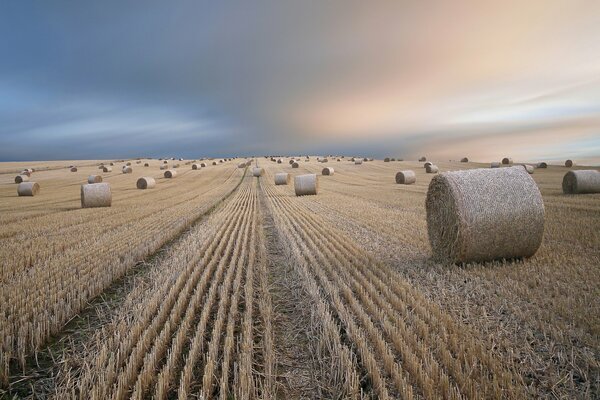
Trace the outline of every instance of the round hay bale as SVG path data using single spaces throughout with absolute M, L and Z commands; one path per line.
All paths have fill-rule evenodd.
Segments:
M 327 175 L 325 176 L 334 175 L 334 168 L 330 167 L 324 167 L 322 171 L 322 175 Z
M 165 170 L 169 168 L 168 165 L 164 164 L 162 165 L 160 165 L 159 169 L 161 170 Z
M 423 157 L 420 157 L 418 161 L 420 162 L 424 162 L 427 161 L 427 160 L 425 156 L 421 156 Z
M 416 175 L 414 171 L 410 170 L 404 170 L 406 171 L 401 171 L 396 174 L 395 179 L 396 183 L 399 184 L 406 184 L 406 185 L 415 183 L 416 181 Z
M 533 256 L 541 244 L 544 228 L 544 206 L 541 194 L 535 182 L 523 168 L 502 168 L 500 169 L 479 169 L 445 172 L 433 178 L 429 186 L 426 202 L 428 233 L 434 260 L 453 263 L 474 262 Z
M 141 161 L 138 160 L 137 162 L 136 160 L 136 164 L 141 164 Z
M 28 170 L 25 170 L 21 171 L 19 175 L 25 175 L 29 177 L 31 177 L 31 172 Z
M 355 165 L 360 165 L 364 162 L 363 161 L 362 159 L 358 159 L 358 158 L 354 160 Z
M 299 167 L 299 163 L 294 161 L 291 165 L 293 169 L 294 168 L 298 168 Z
M 536 168 L 544 168 L 544 169 L 548 167 L 548 164 L 545 162 L 541 162 L 536 165 Z
M 264 169 L 260 167 L 254 167 L 252 171 L 253 176 L 255 177 L 259 177 L 263 175 L 264 175 Z
M 216 166 L 217 164 L 216 160 L 215 162 L 214 160 L 212 163 L 213 166 Z
M 109 166 L 110 164 L 110 166 L 114 166 L 114 162 L 110 162 Z
M 575 162 L 569 159 L 565 161 L 565 167 L 571 168 L 571 167 L 575 166 Z
M 164 177 L 167 178 L 173 178 L 177 176 L 177 171 L 173 170 L 168 170 L 164 172 Z
M 38 194 L 40 189 L 40 185 L 38 183 L 34 182 L 23 182 L 18 185 L 17 190 L 18 196 L 34 196 Z
M 426 167 L 430 166 L 434 164 L 431 162 L 425 162 L 423 166 L 423 168 L 428 168 Z
M 513 162 L 512 158 L 510 158 L 506 157 L 502 159 L 502 164 L 505 165 L 509 165 L 513 163 Z
M 328 162 L 328 158 L 324 158 L 320 160 L 321 163 L 325 163 Z
M 101 183 L 103 179 L 102 180 L 102 176 L 98 175 L 90 175 L 87 180 L 89 184 L 96 183 Z
M 169 161 L 165 160 L 164 159 L 163 164 L 168 164 L 168 162 Z
M 295 192 L 296 196 L 311 195 L 315 195 L 318 193 L 318 189 L 319 183 L 317 174 L 307 174 L 305 175 L 299 175 L 294 178 L 294 182 Z
M 110 167 L 104 166 L 106 167 L 102 167 L 104 168 L 102 169 L 104 173 L 111 172 L 112 172 L 112 167 Z
M 395 158 L 391 158 L 391 159 L 389 160 L 393 162 L 397 160 Z
M 95 183 L 93 184 L 85 184 L 81 186 L 81 204 L 82 208 L 105 207 L 110 207 L 112 202 L 112 195 L 110 185 L 107 183 Z
M 291 175 L 288 173 L 276 173 L 274 179 L 275 185 L 288 185 L 291 179 Z
M 124 166 L 122 170 L 122 173 L 125 174 L 132 173 L 132 167 L 128 166 Z
M 20 184 L 20 183 L 29 181 L 29 178 L 31 178 L 27 175 L 17 175 L 14 180 L 14 181 L 16 184 Z
M 78 171 L 77 167 L 72 167 L 71 169 L 70 167 L 70 172 L 77 172 Z
M 434 174 L 439 172 L 439 168 L 435 165 L 431 164 L 431 165 L 426 166 L 426 173 L 434 173 Z
M 386 157 L 385 159 L 384 157 L 384 162 L 390 162 L 391 161 L 390 158 Z
M 365 162 L 368 162 L 369 160 L 369 158 L 365 158 L 367 157 L 363 158 L 364 163 Z
M 144 167 L 149 167 L 149 163 L 144 163 Z
M 278 159 L 277 162 L 279 164 L 281 164 L 283 162 L 282 159 Z
M 577 194 L 600 193 L 600 171 L 594 170 L 579 170 L 567 172 L 563 178 L 562 186 L 564 194 Z
M 131 162 L 127 162 L 126 165 L 127 166 L 131 166 Z
M 199 164 L 192 164 L 192 170 L 197 170 L 201 167 L 200 166 Z
M 500 168 L 500 163 L 498 162 L 493 162 L 490 164 L 490 168 Z
M 290 159 L 289 162 L 290 165 L 294 163 L 295 161 L 295 159 Z
M 464 163 L 468 163 L 469 161 L 470 160 L 466 157 L 463 157 L 460 161 Z
M 150 189 L 155 187 L 156 186 L 156 182 L 154 178 L 152 177 L 142 177 L 137 180 L 136 185 L 137 189 Z
M 205 163 L 201 163 L 200 166 L 202 168 L 206 167 L 208 165 Z
M 104 165 L 102 164 L 100 165 L 99 165 L 98 169 L 103 169 L 104 167 Z M 68 167 L 70 168 L 74 167 L 72 166 Z
M 522 166 L 529 174 L 533 174 L 534 172 L 534 167 L 531 165 L 523 164 Z

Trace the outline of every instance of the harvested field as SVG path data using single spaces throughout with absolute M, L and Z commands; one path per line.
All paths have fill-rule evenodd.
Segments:
M 597 398 L 600 394 L 600 194 L 566 195 L 561 190 L 565 167 L 549 165 L 530 176 L 540 188 L 546 212 L 542 246 L 532 258 L 457 265 L 435 263 L 428 239 L 425 200 L 429 183 L 437 174 L 427 174 L 421 162 L 371 160 L 358 167 L 348 157 L 335 164 L 335 174 L 320 179 L 317 196 L 296 196 L 294 185 L 275 185 L 275 174 L 286 171 L 291 176 L 323 173 L 316 156 L 294 168 L 259 158 L 260 175 L 232 160 L 201 169 L 182 168 L 174 180 L 164 177 L 158 160 L 142 160 L 150 166 L 126 175 L 119 170 L 128 160 L 116 162 L 114 172 L 100 174 L 112 188 L 111 208 L 81 209 L 80 186 L 99 171 L 100 161 L 77 161 L 77 173 L 67 168 L 75 161 L 0 164 L 0 258 L 4 264 L 0 276 L 0 396 L 23 398 L 166 399 L 209 398 L 402 398 L 445 399 Z M 31 166 L 36 170 L 31 177 L 43 187 L 35 197 L 18 197 L 13 176 Z M 441 171 L 488 168 L 491 164 L 434 161 Z M 415 184 L 397 185 L 395 175 L 410 169 L 416 174 Z M 156 185 L 152 190 L 137 190 L 136 183 L 141 176 L 154 178 Z

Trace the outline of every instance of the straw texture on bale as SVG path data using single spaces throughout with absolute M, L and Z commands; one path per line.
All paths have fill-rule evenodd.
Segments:
M 500 167 L 500 163 L 498 162 L 492 162 L 490 166 L 490 168 L 498 168 Z
M 356 164 L 354 165 L 360 165 L 364 162 L 363 161 L 362 159 L 355 159 L 354 163 Z
M 544 228 L 544 206 L 541 194 L 535 182 L 522 167 L 494 169 L 478 169 L 448 172 L 439 175 L 433 178 L 429 186 L 426 202 L 428 233 L 434 259 L 443 262 L 455 263 L 484 261 L 533 256 L 541 244 Z
M 461 162 L 465 163 L 469 162 L 468 158 L 466 157 L 465 157 L 461 159 Z
M 513 162 L 512 158 L 508 158 L 506 157 L 502 159 L 502 164 L 507 165 L 512 164 Z
M 152 177 L 142 177 L 137 180 L 136 185 L 137 189 L 150 189 L 155 187 L 156 185 L 155 179 Z
M 173 178 L 177 176 L 177 171 L 173 170 L 168 170 L 164 172 L 164 177 L 167 178 Z
M 24 183 L 20 183 L 17 189 L 18 196 L 33 196 L 37 195 L 40 189 L 40 187 L 38 183 L 34 182 L 22 182 Z
M 525 165 L 522 165 L 525 170 L 530 174 L 533 174 L 534 172 L 534 167 L 531 165 L 523 164 Z
M 294 162 L 291 164 L 292 168 L 297 168 L 299 167 L 299 163 L 298 162 Z
M 410 170 L 404 170 L 406 171 L 401 171 L 396 174 L 395 179 L 396 183 L 399 184 L 406 184 L 406 185 L 415 183 L 416 181 L 416 175 L 414 171 Z
M 252 171 L 254 177 L 259 177 L 263 175 L 264 173 L 264 169 L 260 167 L 254 167 Z
M 192 170 L 196 170 L 200 168 L 199 164 L 192 164 Z
M 439 168 L 435 165 L 431 164 L 432 165 L 427 165 L 425 169 L 426 169 L 426 173 L 437 173 L 439 172 Z
M 548 166 L 546 162 L 541 162 L 537 164 L 536 167 L 539 168 L 547 168 Z
M 288 185 L 291 179 L 291 175 L 288 173 L 276 173 L 274 179 L 275 185 Z
M 569 167 L 570 168 L 574 166 L 575 166 L 575 162 L 569 159 L 565 161 L 565 167 Z
M 330 167 L 324 167 L 322 171 L 322 175 L 334 175 L 334 168 Z
M 102 169 L 104 173 L 111 172 L 112 172 L 112 167 L 105 167 L 107 166 L 103 167 L 103 169 Z
M 124 166 L 122 170 L 123 173 L 126 174 L 128 173 L 132 173 L 132 168 L 129 166 Z
M 98 175 L 90 175 L 88 178 L 88 183 L 92 184 L 93 183 L 101 183 L 102 181 L 102 176 Z
M 294 182 L 295 192 L 296 196 L 311 195 L 315 195 L 318 193 L 318 189 L 319 183 L 317 174 L 307 174 L 305 175 L 299 175 L 294 178 Z
M 20 183 L 29 181 L 29 178 L 31 178 L 27 175 L 17 175 L 14 180 L 14 182 L 18 184 Z
M 110 185 L 107 183 L 95 183 L 93 184 L 85 184 L 81 186 L 81 204 L 82 208 L 105 207 L 110 207 L 112 202 L 112 195 Z
M 420 158 L 419 159 L 418 161 L 420 162 L 424 162 L 427 161 L 426 157 L 424 156 Z
M 78 171 L 77 167 L 73 167 L 69 170 L 72 172 L 77 172 Z
M 563 178 L 562 186 L 564 194 L 577 194 L 600 193 L 600 171 L 592 170 L 579 170 L 567 172 Z

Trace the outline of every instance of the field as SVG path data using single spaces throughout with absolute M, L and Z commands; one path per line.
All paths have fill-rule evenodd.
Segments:
M 600 195 L 562 195 L 561 182 L 567 168 L 556 166 L 535 170 L 533 176 L 543 195 L 546 217 L 543 244 L 532 259 L 443 266 L 432 261 L 427 234 L 425 197 L 432 174 L 426 174 L 421 162 L 377 160 L 356 165 L 347 158 L 320 163 L 313 157 L 296 168 L 260 157 L 255 160 L 266 172 L 259 178 L 252 177 L 251 168 L 238 168 L 240 158 L 192 171 L 190 160 L 181 161 L 176 179 L 163 178 L 159 160 L 132 160 L 133 174 L 121 174 L 121 161 L 107 174 L 98 169 L 99 160 L 0 164 L 0 397 L 12 398 L 173 399 L 202 398 L 403 398 L 446 399 L 599 398 L 600 390 Z M 90 174 L 99 174 L 111 185 L 113 196 L 111 208 L 80 208 L 80 186 Z M 274 173 L 320 173 L 324 165 L 336 168 L 333 176 L 319 176 L 319 195 L 295 197 L 293 184 L 274 186 Z M 18 198 L 13 177 L 25 167 L 37 168 L 30 179 L 42 185 L 39 195 Z M 395 172 L 412 168 L 418 176 L 415 185 L 396 185 Z M 490 166 L 476 163 L 437 162 L 440 172 Z M 156 189 L 137 190 L 135 181 L 142 176 L 156 177 Z M 78 166 L 78 172 L 69 172 L 70 163 Z

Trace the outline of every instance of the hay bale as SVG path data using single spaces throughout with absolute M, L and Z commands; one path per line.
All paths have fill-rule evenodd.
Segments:
M 464 163 L 468 163 L 469 161 L 470 160 L 466 157 L 463 157 L 460 161 Z
M 112 195 L 110 185 L 107 183 L 95 183 L 93 184 L 85 184 L 81 186 L 81 204 L 82 208 L 105 207 L 110 207 L 112 202 Z
M 307 174 L 305 175 L 297 175 L 294 179 L 295 192 L 296 196 L 311 195 L 315 195 L 318 193 L 318 189 L 319 183 L 317 174 Z
M 360 165 L 364 162 L 363 161 L 362 159 L 358 159 L 358 158 L 354 160 L 355 165 Z
M 522 166 L 529 174 L 533 174 L 534 172 L 534 167 L 531 165 L 523 164 Z
M 290 165 L 294 163 L 295 161 L 295 159 L 290 159 L 289 162 Z
M 431 162 L 425 162 L 423 166 L 423 168 L 428 168 L 426 167 L 430 166 L 434 164 Z
M 102 164 L 100 165 L 99 165 L 98 169 L 103 169 L 104 167 L 104 165 Z M 74 166 L 69 166 L 69 168 L 72 168 Z
M 216 166 L 217 164 L 216 160 L 215 162 L 214 160 L 212 163 L 213 166 Z
M 391 159 L 389 160 L 393 162 L 397 160 L 395 158 L 391 158 Z
M 548 164 L 545 162 L 541 162 L 536 165 L 536 168 L 544 168 L 544 169 L 548 167 Z
M 264 175 L 264 169 L 260 167 L 254 167 L 252 171 L 253 176 L 255 177 L 259 177 L 263 175 Z
M 244 163 L 240 163 L 238 166 L 238 168 L 246 168 L 247 165 L 246 162 L 242 162 Z
M 164 177 L 167 178 L 173 178 L 177 176 L 177 171 L 173 170 L 168 170 L 164 172 Z
M 17 188 L 17 192 L 18 196 L 34 196 L 38 194 L 40 189 L 40 187 L 38 183 L 34 182 L 23 182 L 19 184 Z
M 70 172 L 77 172 L 78 171 L 77 167 L 72 167 L 71 169 L 70 167 Z
M 198 170 L 200 167 L 200 165 L 195 163 L 193 164 L 192 165 L 192 170 Z
M 322 175 L 327 175 L 325 176 L 334 175 L 334 168 L 330 167 L 324 167 L 322 171 Z
M 206 167 L 207 165 L 207 163 L 201 163 L 200 166 L 202 168 Z
M 425 156 L 421 156 L 423 157 L 420 157 L 418 161 L 420 162 L 424 162 L 427 161 L 427 160 Z
M 324 158 L 320 160 L 321 163 L 325 163 L 328 162 L 328 158 Z
M 391 161 L 390 158 L 386 157 L 385 159 L 384 157 L 384 162 L 390 162 Z
M 439 172 L 439 168 L 435 165 L 431 164 L 431 165 L 426 166 L 426 173 L 434 173 L 434 174 Z
M 562 186 L 564 194 L 577 194 L 600 193 L 600 171 L 594 170 L 579 170 L 567 172 L 563 178 Z
M 493 162 L 490 164 L 490 168 L 500 168 L 500 163 L 498 162 Z
M 98 175 L 90 175 L 87 180 L 89 184 L 96 183 L 101 183 L 103 179 L 102 180 L 102 176 Z
M 365 162 L 368 162 L 369 160 L 369 158 L 365 158 L 367 157 L 363 158 L 364 163 Z
M 155 187 L 156 186 L 156 182 L 154 178 L 152 177 L 142 177 L 137 180 L 136 185 L 137 189 L 150 189 Z
M 280 164 L 282 164 L 283 160 L 282 162 L 282 159 L 277 159 L 277 163 Z
M 127 162 L 126 165 L 127 166 L 131 166 L 131 162 Z
M 395 179 L 396 183 L 399 184 L 406 184 L 406 185 L 415 183 L 416 181 L 416 175 L 414 171 L 410 170 L 404 170 L 406 171 L 401 171 L 396 174 Z
M 114 166 L 114 162 L 110 162 L 109 166 L 110 164 L 110 166 Z
M 136 160 L 136 164 L 141 164 L 141 161 L 138 160 L 137 162 Z
M 292 168 L 297 168 L 299 167 L 299 163 L 295 161 L 291 164 Z
M 104 168 L 102 169 L 104 173 L 111 172 L 112 172 L 112 167 L 110 167 L 104 166 L 106 167 L 102 167 Z
M 169 161 L 165 160 L 164 159 L 163 164 L 168 164 L 168 162 Z
M 31 177 L 31 172 L 28 170 L 25 170 L 21 171 L 19 175 L 25 175 L 29 177 Z
M 20 183 L 29 181 L 29 178 L 31 178 L 27 175 L 17 175 L 14 180 L 14 181 L 16 184 L 20 184 Z
M 165 170 L 169 168 L 168 165 L 164 164 L 162 165 L 160 165 L 159 169 L 161 170 Z
M 434 177 L 429 186 L 426 202 L 428 233 L 434 260 L 453 263 L 473 262 L 533 256 L 541 244 L 544 228 L 544 206 L 541 194 L 535 182 L 522 167 L 494 169 L 478 169 L 447 172 Z
M 124 166 L 122 169 L 122 173 L 125 174 L 132 173 L 132 167 L 128 166 Z
M 575 166 L 575 162 L 569 159 L 565 161 L 565 167 L 571 168 L 571 167 Z
M 509 165 L 513 163 L 513 162 L 512 158 L 510 158 L 506 157 L 502 159 L 502 164 L 505 165 Z
M 276 185 L 288 185 L 291 179 L 291 175 L 288 173 L 276 173 L 274 178 L 275 184 Z
M 149 167 L 149 163 L 144 163 L 144 167 Z

